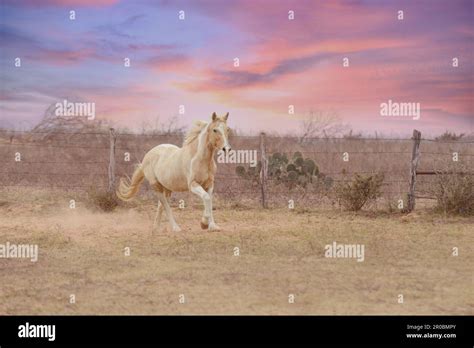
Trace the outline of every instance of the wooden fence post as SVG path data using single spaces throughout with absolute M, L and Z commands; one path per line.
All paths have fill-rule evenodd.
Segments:
M 410 169 L 410 180 L 407 207 L 407 211 L 410 212 L 415 208 L 415 196 L 416 174 L 417 168 L 419 161 L 420 157 L 420 153 L 419 149 L 421 140 L 421 132 L 415 129 L 413 132 L 413 136 L 412 138 L 414 142 L 413 144 L 412 157 Z
M 260 135 L 260 140 L 261 162 L 260 176 L 261 190 L 261 196 L 262 206 L 263 208 L 267 208 L 266 194 L 266 184 L 268 168 L 268 163 L 265 150 L 265 133 L 262 132 Z
M 109 181 L 108 186 L 108 191 L 112 193 L 115 189 L 115 151 L 116 135 L 113 128 L 109 128 L 110 148 L 110 155 L 109 159 L 108 176 Z

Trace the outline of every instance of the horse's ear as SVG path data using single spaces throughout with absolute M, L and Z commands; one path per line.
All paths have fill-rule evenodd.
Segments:
M 227 121 L 229 114 L 229 113 L 228 111 L 224 117 L 223 116 L 224 121 Z
M 215 112 L 212 114 L 212 121 L 215 121 L 217 118 L 217 116 Z

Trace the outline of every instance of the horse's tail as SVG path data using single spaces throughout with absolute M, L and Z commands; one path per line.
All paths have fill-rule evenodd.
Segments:
M 121 178 L 120 183 L 116 191 L 116 195 L 123 201 L 127 201 L 133 198 L 138 191 L 140 186 L 144 179 L 144 172 L 141 163 L 135 170 L 131 179 L 127 178 Z

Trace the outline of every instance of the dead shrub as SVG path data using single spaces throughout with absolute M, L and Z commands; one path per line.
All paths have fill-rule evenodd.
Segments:
M 435 209 L 446 214 L 459 215 L 474 215 L 474 177 L 471 173 L 442 172 L 438 172 L 433 183 L 431 188 L 432 194 L 436 199 L 437 203 Z
M 379 174 L 364 176 L 357 174 L 352 181 L 345 181 L 335 186 L 335 192 L 339 205 L 350 211 L 358 211 L 368 203 L 373 202 L 379 197 L 381 196 L 381 188 L 384 178 L 383 174 Z
M 88 193 L 89 194 L 89 198 L 92 204 L 96 207 L 105 212 L 109 212 L 114 211 L 119 204 L 118 198 L 116 196 L 114 192 L 110 192 L 101 190 L 99 191 L 94 189 L 90 189 Z

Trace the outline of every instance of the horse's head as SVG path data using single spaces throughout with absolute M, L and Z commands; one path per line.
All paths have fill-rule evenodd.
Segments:
M 231 147 L 228 140 L 229 133 L 230 129 L 227 125 L 227 121 L 229 113 L 222 117 L 217 116 L 215 112 L 212 115 L 212 121 L 209 126 L 209 141 L 215 149 L 221 150 L 221 149 L 225 152 L 231 151 Z

